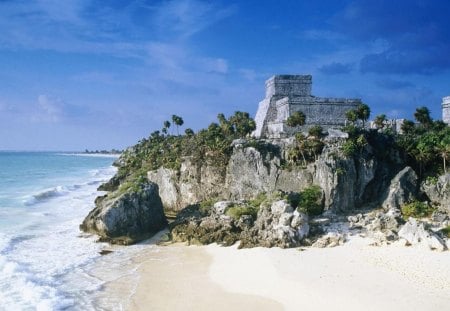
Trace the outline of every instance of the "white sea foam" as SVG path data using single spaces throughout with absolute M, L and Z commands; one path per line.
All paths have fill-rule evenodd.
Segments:
M 77 177 L 67 184 L 44 189 L 35 193 L 28 198 L 27 205 L 37 205 L 34 209 L 21 215 L 22 219 L 17 227 L 9 227 L 0 232 L 0 310 L 54 310 L 77 309 L 95 309 L 89 296 L 103 285 L 103 281 L 87 274 L 83 270 L 85 266 L 99 257 L 99 251 L 105 246 L 100 243 L 95 243 L 95 237 L 80 237 L 79 226 L 84 217 L 94 206 L 94 199 L 99 193 L 95 190 L 98 184 L 107 180 L 116 171 L 110 167 L 98 170 L 93 176 L 87 170 L 85 177 Z

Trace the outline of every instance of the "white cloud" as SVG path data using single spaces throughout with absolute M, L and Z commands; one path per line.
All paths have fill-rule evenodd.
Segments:
M 36 122 L 51 123 L 56 123 L 60 122 L 63 118 L 64 114 L 64 107 L 65 103 L 61 99 L 45 95 L 39 95 L 38 97 L 36 110 L 31 116 L 32 121 Z
M 156 8 L 155 20 L 155 25 L 160 29 L 172 31 L 182 37 L 188 37 L 204 29 L 210 25 L 228 16 L 233 13 L 234 9 L 233 7 L 221 8 L 209 2 L 194 0 L 172 0 L 170 1 L 163 2 L 163 4 Z

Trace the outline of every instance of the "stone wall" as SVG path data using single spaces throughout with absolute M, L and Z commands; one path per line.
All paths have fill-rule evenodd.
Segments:
M 276 138 L 289 136 L 300 129 L 290 127 L 286 125 L 286 121 L 290 115 L 297 111 L 303 112 L 306 117 L 306 128 L 315 125 L 319 125 L 325 128 L 337 128 L 345 125 L 346 121 L 345 113 L 349 110 L 354 109 L 361 103 L 361 99 L 331 98 L 326 98 L 311 96 L 312 77 L 309 75 L 279 75 L 271 78 L 266 81 L 266 98 L 260 102 L 258 110 L 255 119 L 257 127 L 253 135 L 256 137 L 263 137 Z
M 273 96 L 311 96 L 312 79 L 312 75 L 277 75 L 268 79 L 265 84 L 266 88 L 266 98 L 269 98 Z

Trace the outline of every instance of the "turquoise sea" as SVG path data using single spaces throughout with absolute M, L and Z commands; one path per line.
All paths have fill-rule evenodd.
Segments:
M 62 153 L 38 152 L 0 152 L 0 310 L 84 310 L 97 309 L 91 296 L 102 286 L 102 281 L 89 274 L 86 268 L 100 257 L 99 252 L 105 245 L 101 243 L 95 243 L 95 237 L 79 232 L 79 225 L 83 219 L 94 206 L 94 198 L 101 193 L 96 190 L 99 184 L 107 180 L 116 172 L 112 164 L 115 158 L 109 157 Z

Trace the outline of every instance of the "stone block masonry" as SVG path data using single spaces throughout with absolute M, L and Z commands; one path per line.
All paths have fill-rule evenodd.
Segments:
M 324 129 L 342 127 L 346 122 L 346 112 L 357 107 L 361 103 L 361 99 L 331 98 L 324 98 L 311 95 L 312 79 L 312 75 L 276 75 L 266 81 L 266 96 L 260 103 L 255 119 L 257 127 L 253 134 L 256 137 L 278 138 L 292 135 L 300 129 L 290 127 L 286 125 L 287 118 L 295 112 L 300 111 L 304 113 L 306 117 L 306 127 L 317 125 L 321 125 Z

